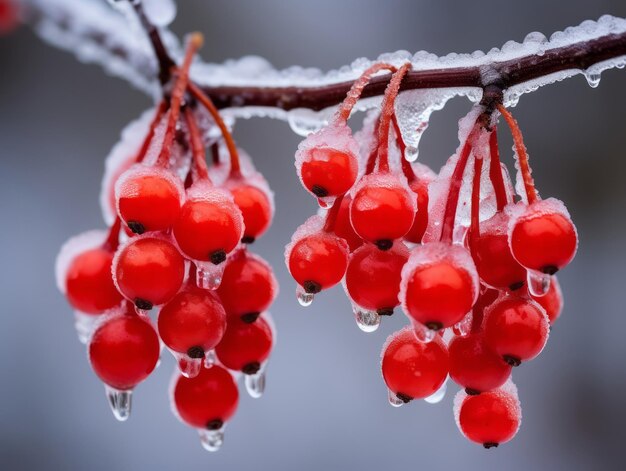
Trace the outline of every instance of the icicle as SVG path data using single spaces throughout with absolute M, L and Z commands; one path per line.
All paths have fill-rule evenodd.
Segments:
M 106 394 L 112 411 L 114 416 L 117 420 L 122 422 L 127 420 L 129 417 L 131 412 L 132 394 L 132 390 L 118 390 L 105 384 Z

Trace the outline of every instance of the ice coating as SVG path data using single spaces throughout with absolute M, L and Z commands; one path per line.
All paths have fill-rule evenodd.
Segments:
M 100 204 L 104 220 L 109 225 L 113 224 L 116 214 L 116 208 L 112 205 L 115 181 L 123 171 L 130 167 L 134 162 L 136 155 L 139 150 L 148 131 L 155 112 L 155 108 L 150 108 L 142 113 L 139 118 L 132 121 L 122 130 L 120 139 L 112 148 L 105 160 L 105 170 L 101 185 L 100 196 Z
M 116 202 L 119 207 L 119 200 L 122 198 L 130 198 L 138 196 L 137 189 L 137 185 L 133 184 L 133 180 L 139 179 L 143 177 L 159 177 L 169 182 L 178 192 L 181 203 L 181 205 L 185 195 L 185 191 L 182 180 L 176 174 L 169 170 L 156 166 L 149 166 L 142 163 L 135 164 L 123 173 L 117 180 L 115 184 L 115 190 Z M 117 210 L 120 211 L 118 206 Z
M 164 26 L 168 26 L 173 21 L 176 16 L 177 10 L 177 6 L 175 0 L 143 0 L 144 9 L 146 14 L 155 25 L 163 27 Z
M 412 192 L 403 174 L 383 173 L 371 173 L 373 174 L 366 175 L 359 181 L 353 191 L 355 198 L 362 189 L 375 187 L 382 188 L 387 188 L 394 189 L 398 188 L 407 193 L 410 197 L 407 201 L 411 206 L 411 211 L 416 212 L 416 202 Z M 362 199 L 359 199 L 359 210 L 366 211 L 367 209 L 363 203 Z
M 408 313 L 409 311 L 405 303 L 407 296 L 408 285 L 414 272 L 418 269 L 442 262 L 447 262 L 456 266 L 465 271 L 472 280 L 473 296 L 473 303 L 475 303 L 478 297 L 480 287 L 478 274 L 473 260 L 468 250 L 461 246 L 457 245 L 452 245 L 441 242 L 431 242 L 417 246 L 412 250 L 408 260 L 402 269 L 399 298 L 404 312 Z
M 76 256 L 88 250 L 96 248 L 100 246 L 106 241 L 107 235 L 107 231 L 101 230 L 91 230 L 74 236 L 67 240 L 60 249 L 55 262 L 55 275 L 57 288 L 62 294 L 66 295 L 66 278 L 69 267 Z
M 289 267 L 289 256 L 294 246 L 302 239 L 311 235 L 322 232 L 325 220 L 321 215 L 313 215 L 307 219 L 304 223 L 299 226 L 293 234 L 290 242 L 286 245 L 284 254 L 287 267 Z
M 238 186 L 243 183 L 244 184 L 256 188 L 266 195 L 267 198 L 270 205 L 271 217 L 273 219 L 275 212 L 275 195 L 269 184 L 265 178 L 260 172 L 251 169 L 246 172 L 246 175 L 243 180 L 238 180 L 226 181 L 224 188 L 229 189 Z

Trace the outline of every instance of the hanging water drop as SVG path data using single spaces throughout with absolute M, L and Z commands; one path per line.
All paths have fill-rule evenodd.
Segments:
M 216 364 L 217 360 L 215 350 L 211 350 L 206 353 L 204 361 L 204 367 L 206 368 L 210 368 Z
M 306 307 L 310 306 L 312 303 L 314 298 L 314 294 L 312 293 L 308 293 L 300 286 L 298 286 L 296 290 L 296 296 L 298 301 L 301 306 Z
M 527 275 L 527 280 L 528 288 L 531 294 L 536 297 L 540 297 L 546 295 L 549 291 L 551 280 L 551 276 L 537 271 L 532 270 L 528 270 Z
M 202 263 L 197 265 L 196 276 L 196 283 L 199 288 L 210 290 L 215 290 L 220 287 L 225 267 L 225 263 L 221 263 L 218 265 Z
M 266 381 L 266 375 L 264 365 L 256 374 L 250 375 L 245 375 L 244 380 L 245 387 L 248 394 L 253 398 L 260 398 L 263 394 L 265 389 Z
M 353 310 L 355 318 L 356 323 L 360 330 L 364 332 L 369 333 L 376 331 L 380 325 L 381 319 L 379 315 L 376 311 L 366 310 L 359 307 L 360 306 L 353 305 Z
M 131 412 L 132 394 L 132 390 L 118 390 L 107 385 L 105 385 L 106 394 L 112 411 L 114 416 L 117 420 L 122 422 L 127 420 L 129 417 Z
M 447 379 L 446 379 L 440 388 L 434 393 L 432 395 L 425 398 L 424 401 L 431 404 L 436 404 L 442 401 L 444 398 L 446 394 L 447 390 Z
M 143 309 L 135 305 L 135 312 L 140 316 L 148 316 L 151 310 Z
M 600 83 L 601 77 L 600 73 L 597 73 L 585 72 L 584 75 L 587 81 L 588 85 L 592 88 L 596 88 L 598 87 Z
M 413 329 L 415 336 L 417 340 L 423 343 L 428 343 L 435 339 L 437 332 L 433 330 L 428 328 L 421 323 L 415 322 L 413 325 L 414 329 Z
M 405 402 L 398 398 L 396 394 L 392 391 L 388 389 L 388 400 L 390 405 L 396 408 L 403 406 Z
M 292 131 L 300 136 L 305 137 L 321 129 L 325 122 L 317 113 L 307 109 L 294 109 L 288 113 L 287 117 L 288 123 Z
M 407 146 L 405 150 L 404 156 L 407 161 L 412 162 L 416 161 L 419 155 L 419 148 L 417 147 L 411 146 Z
M 187 378 L 193 378 L 197 376 L 200 372 L 204 362 L 205 361 L 203 357 L 199 358 L 192 358 L 187 355 L 176 355 L 177 359 L 178 367 L 182 375 Z
M 473 317 L 470 311 L 463 319 L 453 326 L 453 331 L 455 335 L 464 337 L 470 334 L 471 329 Z
M 223 427 L 217 430 L 198 430 L 200 436 L 201 444 L 204 449 L 210 452 L 216 452 L 220 449 L 223 444 L 224 436 L 224 429 Z

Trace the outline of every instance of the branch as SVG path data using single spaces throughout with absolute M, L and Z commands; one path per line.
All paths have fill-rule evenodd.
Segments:
M 373 63 L 380 60 L 400 65 L 410 60 L 413 67 L 402 82 L 401 90 L 446 88 L 482 91 L 491 90 L 513 98 L 538 87 L 583 72 L 590 80 L 606 69 L 626 64 L 626 19 L 605 16 L 596 22 L 589 21 L 553 35 L 549 41 L 539 33 L 531 33 L 522 44 L 511 42 L 486 54 L 452 54 L 441 58 L 421 51 L 413 56 L 404 53 L 386 54 L 373 61 L 361 59 L 349 67 L 324 74 L 316 70 L 296 68 L 279 71 L 260 58 L 245 58 L 220 65 L 197 63 L 192 67 L 191 76 L 219 108 L 261 108 L 287 111 L 302 108 L 318 111 L 341 103 L 356 77 Z M 41 34 L 60 47 L 74 51 L 85 60 L 107 66 L 112 58 L 119 66 L 110 71 L 132 81 L 143 89 L 153 91 L 158 87 L 157 76 L 167 70 L 171 64 L 166 46 L 174 58 L 181 58 L 177 42 L 168 30 L 158 30 L 147 22 L 143 23 L 151 40 L 153 51 L 129 43 L 130 38 L 120 36 L 119 26 L 114 26 L 111 18 L 104 22 L 102 16 L 114 14 L 100 10 L 97 15 L 86 10 L 93 8 L 95 2 L 87 0 L 29 0 L 30 20 L 40 32 L 54 30 L 54 35 Z M 381 97 L 390 78 L 388 74 L 374 77 L 363 93 L 362 98 Z M 166 35 L 165 46 L 160 34 Z M 286 114 L 273 113 L 281 118 Z M 89 54 L 83 52 L 88 46 Z

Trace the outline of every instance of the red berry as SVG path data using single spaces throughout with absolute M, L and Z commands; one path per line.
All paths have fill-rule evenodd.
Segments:
M 294 279 L 304 288 L 307 293 L 317 293 L 322 290 L 329 288 L 340 282 L 346 271 L 348 260 L 348 247 L 346 242 L 332 234 L 319 231 L 301 238 L 288 248 L 288 268 Z
M 532 299 L 541 305 L 545 310 L 551 325 L 559 318 L 563 308 L 563 295 L 557 278 L 554 275 L 551 279 L 549 290 L 544 296 L 534 296 L 530 293 Z
M 99 314 L 120 304 L 123 298 L 115 286 L 111 273 L 111 268 L 113 260 L 113 253 L 103 248 L 94 248 L 81 253 L 73 259 L 68 268 L 66 275 L 66 295 L 72 307 L 84 313 L 91 314 Z
M 134 302 L 139 309 L 151 309 L 153 305 L 161 305 L 173 298 L 182 285 L 185 273 L 185 261 L 176 248 L 166 240 L 152 237 L 136 238 L 121 249 L 114 260 L 113 271 L 117 285 L 121 293 L 128 299 Z
M 516 395 L 502 389 L 483 393 L 479 395 L 468 396 L 463 399 L 458 412 L 458 424 L 461 431 L 469 440 L 481 444 L 486 448 L 495 447 L 512 439 L 516 434 L 521 422 L 521 409 Z
M 415 214 L 415 195 L 392 174 L 372 174 L 363 178 L 354 194 L 350 209 L 350 218 L 355 232 L 363 239 L 373 243 L 383 250 L 390 248 L 393 240 L 403 237 L 412 226 Z
M 127 306 L 125 312 L 104 322 L 94 333 L 89 344 L 89 357 L 94 371 L 104 383 L 118 390 L 126 390 L 131 389 L 148 377 L 155 368 L 159 358 L 160 346 L 157 334 L 149 321 L 131 312 Z
M 0 0 L 0 35 L 9 33 L 13 31 L 19 24 L 18 8 L 17 3 L 13 0 Z
M 416 213 L 410 230 L 404 237 L 408 242 L 417 243 L 421 243 L 423 236 L 426 231 L 428 224 L 428 209 L 429 201 L 428 188 L 430 183 L 436 178 L 436 174 L 426 165 L 418 163 L 412 163 L 411 168 L 415 177 L 409 184 L 411 191 L 415 194 L 416 200 Z
M 244 320 L 252 322 L 263 312 L 267 310 L 277 295 L 278 285 L 270 265 L 260 257 L 252 254 L 245 250 L 241 250 L 230 257 L 224 271 L 221 283 L 217 291 L 227 314 L 231 316 L 240 317 Z
M 229 319 L 225 334 L 221 341 L 217 346 L 215 350 L 218 359 L 224 366 L 232 370 L 241 371 L 245 374 L 254 374 L 259 371 L 264 361 L 268 358 L 271 351 L 273 339 L 271 328 L 265 319 L 261 317 L 255 323 L 248 323 L 236 318 Z
M 333 230 L 337 236 L 345 240 L 348 244 L 351 252 L 355 251 L 358 248 L 363 245 L 363 241 L 354 230 L 354 229 L 350 220 L 350 205 L 352 200 L 350 196 L 346 195 L 342 200 L 335 222 Z
M 405 328 L 391 335 L 382 353 L 382 373 L 386 384 L 390 391 L 395 393 L 397 397 L 405 402 L 415 399 L 425 398 L 435 393 L 442 385 L 447 377 L 449 366 L 448 351 L 440 336 L 436 336 L 430 343 L 418 342 L 411 328 Z
M 405 311 L 410 317 L 431 329 L 436 330 L 452 326 L 461 320 L 472 308 L 478 296 L 478 280 L 474 265 L 470 255 L 463 247 L 450 245 L 443 243 L 430 243 L 418 247 L 413 250 L 408 262 L 403 270 L 400 297 Z
M 400 286 L 402 268 L 408 259 L 409 252 L 403 243 L 396 244 L 389 251 L 382 251 L 369 244 L 358 249 L 351 255 L 346 272 L 346 288 L 352 301 L 364 309 L 374 310 L 383 315 L 390 315 L 399 303 L 398 297 Z
M 217 365 L 207 368 L 202 368 L 199 374 L 191 379 L 183 376 L 179 376 L 174 386 L 172 394 L 172 402 L 181 420 L 190 426 L 202 429 L 216 430 L 221 428 L 235 413 L 238 405 L 239 395 L 237 386 L 231 374 L 225 369 Z
M 516 261 L 511 252 L 508 240 L 508 215 L 504 213 L 497 213 L 496 215 L 480 224 L 479 236 L 471 238 L 470 248 L 479 275 L 483 282 L 494 288 L 517 290 L 524 286 L 526 278 L 526 270 Z
M 511 375 L 511 367 L 502 361 L 500 357 L 487 348 L 481 334 L 471 334 L 465 337 L 458 336 L 453 338 L 448 346 L 450 358 L 450 376 L 456 383 L 465 388 L 467 392 L 474 394 L 489 391 L 504 384 Z
M 225 261 L 226 257 L 238 244 L 242 237 L 243 231 L 243 220 L 239 209 L 226 191 L 214 188 L 207 188 L 193 187 L 188 192 L 188 198 L 182 208 L 178 219 L 173 228 L 173 234 L 182 252 L 190 258 L 199 261 L 209 261 L 216 265 Z
M 265 233 L 269 227 L 273 216 L 273 210 L 271 197 L 267 190 L 241 179 L 237 179 L 227 183 L 227 188 L 232 195 L 235 203 L 241 211 L 245 228 L 242 241 L 245 243 L 251 243 Z
M 161 337 L 166 346 L 175 352 L 185 354 L 191 358 L 203 358 L 206 352 L 212 350 L 219 343 L 223 336 L 226 328 L 226 314 L 220 302 L 212 292 L 194 287 L 190 287 L 179 293 L 170 301 L 162 307 L 158 319 L 158 330 Z
M 506 297 L 491 306 L 486 313 L 484 325 L 485 341 L 488 347 L 503 358 L 510 365 L 517 366 L 521 363 L 532 359 L 538 355 L 544 347 L 548 339 L 549 329 L 549 322 L 544 310 L 536 303 L 527 299 Z
M 139 164 L 127 171 L 121 176 L 116 184 L 116 194 L 118 213 L 122 219 L 134 233 L 140 234 L 153 231 L 165 231 L 170 229 L 176 220 L 180 211 L 182 196 L 182 183 L 172 174 L 167 170 L 149 167 Z
M 512 253 L 516 260 L 523 266 L 529 269 L 552 275 L 565 266 L 574 258 L 578 242 L 576 229 L 571 220 L 562 202 L 553 198 L 549 198 L 530 205 L 513 218 L 509 236 L 509 241 Z M 520 211 L 517 207 L 513 211 Z

